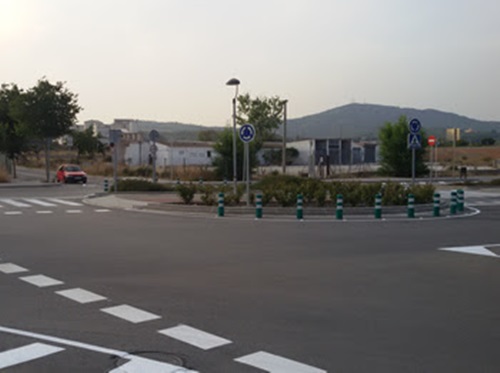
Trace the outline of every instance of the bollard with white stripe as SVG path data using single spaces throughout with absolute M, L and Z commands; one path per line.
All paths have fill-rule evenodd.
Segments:
M 297 197 L 297 207 L 296 216 L 298 220 L 303 220 L 303 198 L 302 194 L 298 194 Z
M 435 217 L 439 217 L 440 215 L 440 195 L 439 193 L 435 193 L 434 195 L 433 204 L 433 216 Z
M 462 190 L 457 190 L 457 211 L 459 212 L 463 212 L 464 210 L 464 191 Z
M 263 215 L 262 194 L 257 194 L 256 197 L 256 219 L 261 219 Z
M 224 215 L 224 193 L 220 192 L 218 196 L 218 217 L 223 217 Z
M 338 194 L 337 196 L 336 205 L 336 219 L 341 220 L 343 220 L 343 196 L 342 194 Z
M 109 184 L 108 179 L 104 179 L 104 192 L 107 192 L 105 193 L 109 192 Z
M 415 216 L 415 199 L 413 194 L 409 194 L 408 197 L 408 207 L 407 214 L 408 218 L 414 218 Z
M 380 193 L 378 193 L 375 197 L 375 212 L 374 210 L 375 218 L 377 219 L 381 219 L 382 217 L 382 205 L 381 207 L 382 201 L 382 197 Z
M 450 213 L 451 215 L 455 215 L 457 211 L 457 193 L 456 191 L 452 191 L 451 193 L 450 208 Z

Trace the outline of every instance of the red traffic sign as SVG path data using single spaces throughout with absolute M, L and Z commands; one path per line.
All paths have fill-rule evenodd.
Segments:
M 436 137 L 432 135 L 428 137 L 428 145 L 431 146 L 435 146 L 436 142 Z

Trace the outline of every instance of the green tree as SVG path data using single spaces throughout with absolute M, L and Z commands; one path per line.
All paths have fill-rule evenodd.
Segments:
M 17 116 L 19 120 L 29 128 L 31 133 L 36 137 L 44 140 L 45 145 L 46 165 L 46 174 L 47 182 L 50 182 L 50 145 L 52 140 L 69 133 L 71 128 L 76 122 L 76 115 L 80 112 L 81 108 L 77 102 L 77 96 L 66 88 L 62 82 L 58 82 L 53 84 L 44 78 L 38 81 L 37 85 L 24 93 L 17 108 Z
M 251 124 L 255 127 L 256 133 L 254 143 L 255 152 L 261 149 L 264 141 L 270 141 L 279 139 L 274 132 L 282 125 L 284 105 L 284 101 L 277 96 L 268 98 L 264 97 L 253 98 L 248 94 L 238 96 L 237 124 L 241 125 L 247 123 Z
M 77 162 L 79 162 L 81 156 L 87 155 L 93 159 L 96 153 L 104 154 L 104 148 L 103 144 L 99 140 L 100 136 L 94 136 L 93 129 L 89 127 L 87 130 L 81 131 L 76 130 L 72 132 L 73 141 L 73 145 L 77 150 Z
M 6 154 L 7 158 L 11 160 L 12 164 L 12 173 L 14 178 L 17 178 L 16 169 L 16 158 L 26 149 L 28 138 L 28 132 L 26 128 L 21 125 L 15 117 L 15 107 L 23 92 L 14 84 L 9 85 L 3 84 L 0 89 L 0 151 Z
M 380 145 L 381 167 L 380 171 L 383 175 L 402 177 L 411 177 L 412 167 L 412 152 L 408 149 L 407 142 L 407 138 L 409 133 L 407 117 L 401 116 L 396 124 L 388 122 L 380 129 L 379 134 Z M 427 167 L 423 161 L 423 157 L 425 153 L 425 148 L 427 143 L 425 133 L 422 132 L 422 148 L 416 151 L 415 174 L 419 176 L 426 174 L 428 171 Z

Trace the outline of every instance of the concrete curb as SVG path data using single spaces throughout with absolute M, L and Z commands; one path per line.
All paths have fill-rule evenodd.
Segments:
M 42 188 L 57 187 L 61 187 L 61 184 L 53 183 L 1 183 L 0 185 L 0 189 L 5 189 L 26 188 Z

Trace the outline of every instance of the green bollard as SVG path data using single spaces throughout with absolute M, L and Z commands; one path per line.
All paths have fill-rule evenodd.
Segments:
M 298 194 L 297 197 L 297 209 L 296 216 L 298 220 L 303 220 L 303 198 L 302 194 Z
M 203 185 L 203 179 L 201 176 L 199 180 L 199 185 Z
M 263 215 L 262 198 L 262 194 L 257 194 L 256 197 L 256 219 L 261 219 Z
M 337 200 L 336 205 L 337 203 L 336 212 L 336 219 L 341 220 L 343 220 L 343 198 L 342 194 L 338 194 L 337 196 Z
M 224 215 L 224 193 L 220 192 L 218 196 L 218 217 L 223 217 Z
M 455 215 L 457 212 L 457 193 L 456 191 L 452 191 L 451 193 L 450 208 L 450 213 L 451 215 Z
M 464 191 L 462 190 L 458 190 L 457 193 L 457 197 L 458 201 L 457 206 L 457 211 L 459 212 L 463 212 L 464 210 Z
M 415 218 L 415 207 L 414 202 L 415 204 L 415 199 L 413 194 L 409 194 L 408 197 L 408 207 L 407 214 L 408 218 Z
M 104 179 L 104 192 L 107 192 L 105 193 L 109 192 L 109 184 L 108 179 Z
M 382 197 L 380 193 L 375 196 L 375 212 L 374 212 L 376 220 L 377 219 L 381 219 L 382 217 L 382 205 L 381 207 L 382 201 Z
M 435 217 L 439 217 L 440 215 L 440 195 L 439 193 L 435 193 L 433 203 L 434 201 L 433 208 L 433 216 Z

